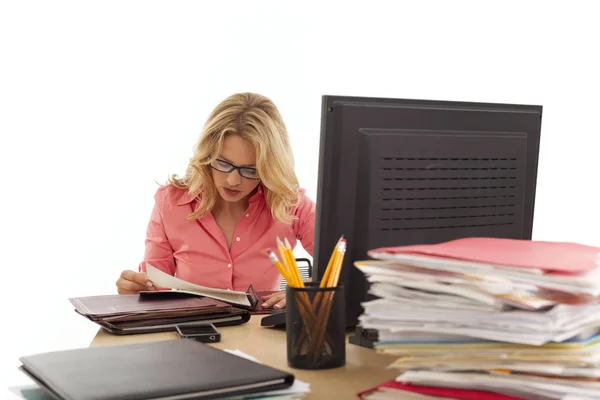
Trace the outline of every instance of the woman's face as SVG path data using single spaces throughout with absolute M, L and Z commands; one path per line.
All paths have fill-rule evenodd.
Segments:
M 212 176 L 216 187 L 223 200 L 230 202 L 238 202 L 246 198 L 255 190 L 259 183 L 256 167 L 256 154 L 254 146 L 249 141 L 234 134 L 229 134 L 223 139 L 222 150 L 217 159 L 211 164 L 212 168 Z M 233 167 L 241 167 L 241 169 L 233 169 Z

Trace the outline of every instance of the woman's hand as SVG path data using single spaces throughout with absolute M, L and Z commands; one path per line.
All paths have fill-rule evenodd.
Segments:
M 135 294 L 141 292 L 139 291 L 154 290 L 155 289 L 153 283 L 147 279 L 147 275 L 145 272 L 139 273 L 135 272 L 131 270 L 126 270 L 121 273 L 120 278 L 116 281 L 116 285 L 118 289 L 118 294 Z
M 282 309 L 286 307 L 286 294 L 284 290 L 279 292 L 273 293 L 269 295 L 262 297 L 263 302 L 262 307 L 265 308 Z

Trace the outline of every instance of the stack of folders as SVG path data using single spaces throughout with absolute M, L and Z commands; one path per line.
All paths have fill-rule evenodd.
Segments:
M 377 298 L 363 303 L 364 312 L 360 319 L 362 328 L 378 330 L 377 352 L 399 356 L 390 367 L 399 370 L 399 376 L 394 380 L 359 394 L 364 399 L 418 398 L 491 399 L 599 399 L 600 393 L 600 248 L 573 243 L 484 238 L 466 238 L 438 244 L 405 246 L 372 250 L 368 253 L 374 260 L 357 262 L 356 266 L 365 273 L 370 283 L 370 292 Z
M 241 324 L 246 322 L 251 318 L 248 310 L 241 309 L 221 301 L 207 297 L 201 297 L 191 296 L 185 293 L 169 292 L 162 292 L 160 296 L 147 293 L 124 295 L 109 295 L 69 298 L 76 312 L 96 323 L 108 332 L 116 334 L 132 334 L 167 331 L 175 330 L 175 324 L 183 325 L 200 321 L 212 323 L 217 326 Z

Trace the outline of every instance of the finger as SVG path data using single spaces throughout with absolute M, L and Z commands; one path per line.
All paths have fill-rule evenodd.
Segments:
M 123 278 L 120 278 L 117 282 L 117 286 L 119 290 L 121 290 L 133 293 L 137 293 L 143 290 L 148 290 L 148 287 L 128 280 Z
M 286 299 L 284 298 L 281 300 L 272 307 L 275 309 L 282 309 L 286 307 Z
M 152 289 L 154 286 L 151 281 L 147 279 L 147 275 L 145 272 L 137 273 L 131 270 L 126 270 L 122 272 L 121 277 L 125 279 L 137 283 L 145 288 L 140 290 Z
M 262 306 L 265 308 L 270 308 L 272 307 L 283 299 L 285 298 L 285 293 L 280 292 L 276 294 L 263 303 Z
M 264 296 L 262 296 L 262 300 L 267 300 L 271 298 L 280 294 L 282 292 L 275 292 Z
M 120 288 L 118 288 L 118 293 L 119 295 L 130 294 L 136 294 L 140 292 L 136 292 L 127 290 Z

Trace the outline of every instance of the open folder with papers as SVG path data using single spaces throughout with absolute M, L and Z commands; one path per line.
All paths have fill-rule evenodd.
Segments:
M 255 291 L 252 285 L 249 286 L 246 292 L 227 290 L 198 285 L 167 274 L 146 262 L 147 274 L 148 279 L 158 288 L 171 290 L 163 290 L 143 291 L 142 293 L 149 296 L 164 296 L 171 292 L 185 293 L 189 295 L 207 297 L 231 304 L 239 308 L 248 309 L 252 314 L 265 313 L 271 313 L 272 309 L 263 309 L 262 304 L 261 297 L 275 292 L 273 291 Z
M 153 282 L 155 287 L 175 290 L 179 292 L 194 295 L 208 297 L 248 309 L 253 309 L 258 302 L 258 297 L 251 286 L 248 292 L 243 292 L 212 288 L 194 284 L 165 273 L 148 263 L 146 263 L 147 275 L 148 279 Z M 147 291 L 148 294 L 158 293 L 159 296 L 163 291 Z

